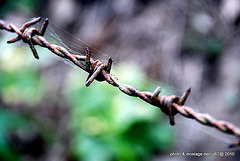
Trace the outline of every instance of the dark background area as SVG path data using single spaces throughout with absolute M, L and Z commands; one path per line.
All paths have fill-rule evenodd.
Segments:
M 137 99 L 129 97 L 105 83 L 94 82 L 90 87 L 86 88 L 84 84 L 87 74 L 78 69 L 68 65 L 55 57 L 48 51 L 37 47 L 40 58 L 39 62 L 33 58 L 29 48 L 21 42 L 14 44 L 6 44 L 7 40 L 15 36 L 5 31 L 0 31 L 0 131 L 0 160 L 44 160 L 73 161 L 77 160 L 90 161 L 150 160 L 154 161 L 161 160 L 171 161 L 176 160 L 212 160 L 216 161 L 235 160 L 240 159 L 239 148 L 228 149 L 227 145 L 236 139 L 236 138 L 178 115 L 176 117 L 176 125 L 172 128 L 168 123 L 168 119 L 160 110 Z M 240 1 L 236 0 L 120 0 L 36 0 L 0 1 L 0 18 L 9 23 L 14 23 L 19 27 L 30 18 L 35 17 L 49 18 L 50 24 L 45 38 L 61 45 L 58 37 L 75 52 L 83 53 L 83 49 L 86 45 L 82 41 L 86 42 L 92 48 L 94 55 L 105 63 L 110 55 L 114 61 L 112 73 L 118 77 L 121 82 L 132 85 L 139 89 L 152 91 L 158 86 L 162 86 L 162 95 L 175 94 L 179 96 L 191 85 L 192 93 L 186 104 L 201 113 L 207 113 L 217 119 L 228 121 L 239 127 L 240 77 L 239 49 Z M 188 157 L 184 156 L 172 157 L 168 155 L 173 152 L 235 152 L 234 157 Z

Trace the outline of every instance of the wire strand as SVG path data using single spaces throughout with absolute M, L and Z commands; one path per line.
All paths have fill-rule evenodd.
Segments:
M 228 122 L 214 119 L 214 118 L 207 114 L 199 113 L 196 112 L 191 108 L 187 106 L 183 106 L 188 97 L 191 91 L 191 88 L 189 88 L 185 91 L 181 97 L 175 96 L 176 95 L 168 96 L 159 96 L 160 91 L 161 93 L 161 88 L 158 86 L 154 92 L 144 91 L 145 92 L 140 91 L 134 87 L 120 82 L 117 77 L 110 73 L 112 63 L 112 59 L 110 57 L 107 64 L 105 64 L 98 60 L 94 60 L 91 56 L 91 50 L 86 46 L 86 56 L 71 53 L 65 48 L 61 46 L 54 44 L 49 43 L 43 36 L 45 32 L 48 25 L 48 19 L 45 19 L 40 31 L 35 27 L 31 27 L 31 26 L 41 21 L 41 17 L 34 18 L 24 24 L 22 27 L 18 28 L 13 24 L 7 24 L 2 20 L 0 20 L 0 29 L 15 33 L 18 35 L 18 36 L 8 41 L 8 43 L 14 43 L 17 41 L 21 40 L 25 43 L 27 43 L 32 51 L 35 58 L 40 59 L 34 46 L 37 45 L 49 49 L 51 52 L 60 57 L 68 60 L 88 73 L 89 75 L 86 82 L 86 86 L 88 86 L 95 80 L 100 81 L 106 81 L 111 85 L 118 88 L 124 93 L 130 96 L 137 97 L 148 103 L 161 109 L 161 111 L 169 117 L 171 126 L 175 125 L 174 116 L 179 113 L 183 116 L 187 118 L 193 119 L 202 124 L 206 126 L 214 127 L 223 132 L 231 135 L 235 135 L 238 139 L 238 140 L 230 144 L 228 148 L 239 147 L 240 145 L 240 129 L 232 124 Z

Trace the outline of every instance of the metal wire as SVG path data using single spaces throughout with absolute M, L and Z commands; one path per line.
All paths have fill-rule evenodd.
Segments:
M 162 112 L 166 114 L 169 117 L 171 126 L 175 125 L 174 116 L 178 113 L 185 117 L 189 118 L 194 119 L 200 123 L 207 126 L 214 127 L 223 132 L 228 134 L 235 135 L 239 140 L 230 144 L 228 148 L 240 147 L 240 129 L 235 126 L 229 122 L 216 120 L 209 115 L 195 112 L 193 109 L 187 106 L 183 106 L 188 97 L 191 91 L 191 88 L 188 88 L 183 94 L 181 98 L 175 95 L 169 96 L 158 96 L 161 91 L 161 87 L 157 87 L 154 92 L 145 92 L 140 91 L 134 87 L 126 84 L 121 83 L 114 75 L 110 73 L 112 63 L 112 59 L 110 57 L 107 64 L 105 64 L 98 60 L 94 60 L 91 56 L 91 50 L 86 46 L 86 54 L 87 55 L 83 56 L 72 54 L 65 48 L 55 44 L 51 44 L 43 37 L 47 27 L 48 23 L 48 19 L 46 18 L 40 30 L 40 31 L 35 27 L 30 27 L 33 25 L 41 21 L 40 17 L 34 18 L 24 24 L 22 27 L 18 28 L 13 24 L 7 24 L 2 20 L 0 20 L 0 29 L 15 33 L 18 35 L 18 36 L 8 41 L 8 43 L 13 43 L 20 40 L 28 44 L 35 58 L 40 59 L 35 48 L 35 44 L 49 49 L 50 51 L 58 56 L 69 60 L 77 66 L 89 73 L 89 75 L 86 81 L 86 86 L 88 86 L 95 80 L 100 81 L 104 81 L 108 82 L 111 86 L 117 87 L 124 93 L 130 96 L 137 97 L 148 103 L 160 108 Z

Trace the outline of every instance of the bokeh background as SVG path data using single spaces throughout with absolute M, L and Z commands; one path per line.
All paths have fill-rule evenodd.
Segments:
M 137 99 L 128 96 L 106 83 L 95 82 L 89 87 L 85 87 L 86 73 L 53 56 L 48 50 L 36 47 L 41 60 L 34 59 L 28 46 L 21 42 L 11 44 L 5 42 L 16 35 L 0 30 L 0 156 L 0 160 L 13 161 L 19 160 L 30 161 L 42 160 L 47 161 L 153 161 L 197 160 L 201 161 L 210 160 L 215 161 L 238 160 L 240 156 L 240 148 L 228 149 L 227 145 L 236 139 L 236 138 L 177 115 L 175 127 L 170 126 L 167 118 L 160 110 Z M 179 96 L 191 85 L 192 93 L 186 104 L 198 112 L 207 113 L 218 119 L 228 121 L 239 127 L 240 101 L 240 47 L 240 0 L 234 0 L 99 0 L 1 0 L 0 5 L 0 17 L 9 23 L 14 23 L 19 27 L 30 18 L 39 16 L 50 19 L 50 24 L 45 37 L 50 42 L 69 47 L 72 52 L 84 54 L 84 47 L 88 46 L 93 50 L 94 56 L 105 63 L 110 55 L 114 61 L 112 73 L 118 77 L 121 82 L 132 85 L 141 90 L 153 91 L 159 85 L 162 89 L 161 95 L 169 95 L 174 94 Z M 174 152 L 234 152 L 234 156 L 223 157 L 217 156 L 202 157 L 170 156 Z

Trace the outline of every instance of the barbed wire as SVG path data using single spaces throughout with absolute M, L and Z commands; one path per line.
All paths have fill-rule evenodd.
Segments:
M 161 109 L 161 111 L 169 117 L 170 123 L 173 127 L 175 124 L 174 116 L 179 113 L 183 116 L 189 118 L 194 119 L 200 123 L 206 126 L 214 127 L 223 132 L 228 134 L 235 135 L 239 140 L 230 144 L 228 148 L 240 147 L 240 129 L 229 122 L 217 120 L 207 114 L 199 113 L 196 112 L 191 108 L 187 106 L 183 106 L 188 97 L 191 91 L 191 87 L 187 89 L 180 98 L 174 95 L 170 96 L 158 96 L 161 91 L 161 87 L 157 87 L 154 92 L 144 91 L 140 91 L 134 87 L 120 82 L 117 77 L 110 73 L 111 68 L 112 64 L 112 59 L 109 57 L 107 65 L 98 60 L 94 60 L 91 56 L 91 50 L 86 46 L 86 54 L 85 56 L 73 54 L 63 47 L 55 44 L 51 44 L 43 37 L 49 22 L 47 18 L 46 18 L 41 27 L 40 31 L 35 27 L 30 27 L 33 25 L 41 21 L 41 17 L 37 17 L 39 18 L 34 18 L 24 24 L 19 28 L 12 24 L 6 24 L 4 20 L 0 20 L 0 29 L 15 33 L 18 35 L 18 36 L 6 42 L 9 43 L 13 43 L 20 40 L 28 44 L 35 58 L 40 59 L 35 48 L 35 45 L 38 45 L 42 47 L 47 48 L 53 53 L 58 56 L 69 60 L 77 66 L 86 71 L 89 75 L 86 81 L 86 86 L 88 86 L 95 80 L 100 81 L 104 81 L 108 82 L 111 86 L 117 87 L 124 93 L 130 96 L 137 97 L 148 103 Z

